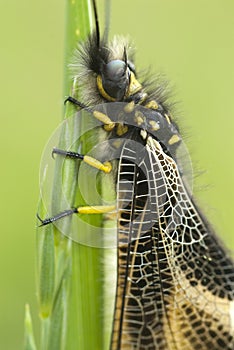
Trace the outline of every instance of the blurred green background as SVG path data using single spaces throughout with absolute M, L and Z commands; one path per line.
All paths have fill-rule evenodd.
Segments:
M 35 277 L 35 215 L 39 193 L 38 176 L 41 153 L 51 133 L 60 122 L 63 109 L 63 63 L 65 12 L 65 1 L 5 1 L 1 0 L 0 6 L 1 20 L 1 66 L 1 118 L 0 137 L 2 158 L 1 175 L 1 239 L 0 272 L 1 283 L 0 296 L 0 350 L 23 349 L 23 323 L 25 302 L 29 302 L 33 311 L 33 320 L 37 329 L 37 315 Z M 128 34 L 133 38 L 137 49 L 136 61 L 140 69 L 151 66 L 154 72 L 163 72 L 173 84 L 174 100 L 179 102 L 177 116 L 181 122 L 182 128 L 190 136 L 185 140 L 195 165 L 196 172 L 206 171 L 195 180 L 198 201 L 211 221 L 230 248 L 234 251 L 234 239 L 232 223 L 234 192 L 233 186 L 234 170 L 234 19 L 234 0 L 198 0 L 194 1 L 176 0 L 112 0 L 111 33 Z M 103 10 L 103 0 L 99 0 L 100 9 Z

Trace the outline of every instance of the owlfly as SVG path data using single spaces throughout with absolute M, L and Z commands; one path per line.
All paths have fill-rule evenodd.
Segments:
M 68 97 L 67 102 L 74 105 L 85 114 L 85 118 L 95 121 L 98 149 L 92 155 L 79 153 L 77 149 L 65 150 L 58 147 L 53 150 L 53 154 L 59 157 L 74 159 L 90 168 L 95 168 L 99 172 L 110 178 L 116 197 L 115 205 L 104 205 L 100 203 L 91 203 L 92 205 L 69 207 L 52 214 L 49 218 L 41 219 L 41 225 L 57 225 L 67 218 L 85 214 L 89 215 L 100 214 L 111 217 L 116 224 L 117 266 L 117 278 L 112 330 L 110 345 L 110 350 L 234 350 L 234 264 L 220 241 L 194 201 L 181 161 L 180 149 L 184 147 L 178 127 L 172 118 L 162 84 L 143 82 L 138 76 L 134 65 L 133 54 L 128 40 L 118 37 L 109 42 L 106 33 L 100 37 L 96 3 L 92 0 L 96 29 L 76 50 L 72 70 L 78 83 L 82 88 L 80 98 Z

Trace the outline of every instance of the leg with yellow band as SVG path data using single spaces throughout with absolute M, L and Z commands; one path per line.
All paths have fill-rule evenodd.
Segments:
M 95 168 L 104 172 L 105 173 L 110 173 L 110 172 L 112 169 L 111 163 L 109 162 L 108 161 L 103 163 L 96 159 L 92 157 L 87 155 L 83 155 L 79 153 L 71 151 L 67 151 L 56 148 L 54 148 L 52 154 L 53 157 L 55 155 L 53 154 L 63 155 L 61 156 L 67 157 L 73 159 L 79 159 L 83 161 L 89 165 Z

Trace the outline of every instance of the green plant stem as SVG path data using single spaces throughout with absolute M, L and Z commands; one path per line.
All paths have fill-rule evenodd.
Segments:
M 63 220 L 62 232 L 52 224 L 37 228 L 37 271 L 39 312 L 41 319 L 41 333 L 40 346 L 41 350 L 103 349 L 102 299 L 102 273 L 100 266 L 103 254 L 103 249 L 80 244 L 64 236 L 63 232 L 68 233 L 71 223 L 71 216 Z M 43 218 L 53 213 L 57 213 L 67 208 L 67 201 L 71 207 L 84 204 L 77 186 L 77 179 L 80 162 L 56 157 L 52 192 L 50 213 L 46 213 L 48 209 L 44 207 L 43 198 L 39 202 L 38 215 Z M 71 56 L 79 41 L 85 39 L 90 31 L 90 7 L 89 0 L 69 0 L 66 5 L 67 20 L 65 40 L 65 68 L 64 87 L 65 95 L 71 95 L 77 98 L 77 85 L 71 78 L 66 64 L 71 61 Z M 71 118 L 76 111 L 71 104 L 66 104 L 65 117 L 69 122 L 64 124 L 58 147 L 65 150 L 70 147 L 72 139 L 78 141 L 71 146 L 84 152 L 94 146 L 83 137 L 81 143 L 79 136 L 86 125 L 77 118 Z M 101 222 L 98 214 L 93 220 L 97 225 Z M 77 230 L 89 230 L 89 225 L 84 225 Z M 92 181 L 92 178 L 87 177 L 86 182 Z
M 36 348 L 33 331 L 31 316 L 30 311 L 29 305 L 26 305 L 25 310 L 25 336 L 24 349 L 27 350 L 36 350 Z

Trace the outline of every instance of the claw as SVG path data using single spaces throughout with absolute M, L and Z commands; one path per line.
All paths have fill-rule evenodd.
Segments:
M 78 213 L 78 209 L 77 208 L 73 208 L 64 211 L 54 216 L 43 220 L 44 219 L 41 219 L 37 212 L 36 216 L 41 223 L 39 226 L 39 227 L 47 225 L 56 221 L 64 217 L 69 216 L 75 213 Z

